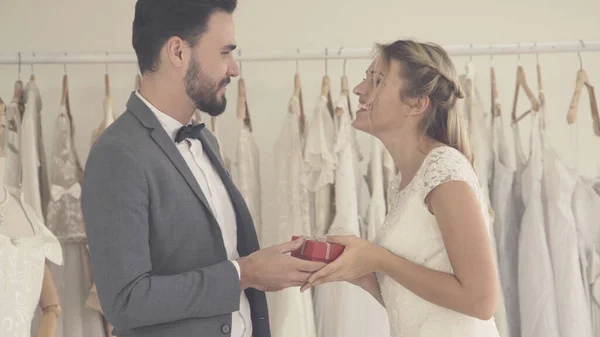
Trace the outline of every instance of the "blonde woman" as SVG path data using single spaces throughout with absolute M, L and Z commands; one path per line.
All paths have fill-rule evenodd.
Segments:
M 389 212 L 373 243 L 353 236 L 330 237 L 329 241 L 347 246 L 340 258 L 312 275 L 303 289 L 328 282 L 348 281 L 368 291 L 387 309 L 393 337 L 497 337 L 498 333 L 493 317 L 499 290 L 498 278 L 489 231 L 491 220 L 490 212 L 472 165 L 472 157 L 463 119 L 455 105 L 464 95 L 457 81 L 455 69 L 447 53 L 438 45 L 402 40 L 386 45 L 379 45 L 377 56 L 366 72 L 366 77 L 353 91 L 359 97 L 360 105 L 353 126 L 380 139 L 391 154 L 400 173 L 389 185 Z

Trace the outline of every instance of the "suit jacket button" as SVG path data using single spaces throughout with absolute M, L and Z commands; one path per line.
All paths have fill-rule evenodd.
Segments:
M 225 334 L 229 334 L 231 332 L 231 328 L 229 324 L 224 324 L 221 328 L 222 333 Z

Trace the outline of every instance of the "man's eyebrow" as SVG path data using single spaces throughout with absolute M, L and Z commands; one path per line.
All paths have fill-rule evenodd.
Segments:
M 233 44 L 229 44 L 225 46 L 222 49 L 225 51 L 232 51 L 236 49 L 237 47 L 237 45 Z

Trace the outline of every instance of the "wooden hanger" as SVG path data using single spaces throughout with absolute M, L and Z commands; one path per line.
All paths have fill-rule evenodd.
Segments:
M 305 130 L 306 118 L 304 113 L 303 100 L 300 75 L 297 71 L 294 77 L 294 88 L 293 97 L 297 98 L 299 103 L 299 109 L 300 109 L 298 118 L 300 134 L 303 135 Z
M 68 77 L 65 73 L 63 76 L 62 86 L 61 101 L 61 105 L 66 105 L 66 104 L 68 100 Z
M 109 75 L 107 72 L 105 75 L 105 96 L 110 96 L 110 80 Z
M 23 84 L 21 80 L 18 80 L 15 82 L 13 95 L 12 102 L 15 103 L 20 103 L 23 97 Z
M 593 127 L 594 133 L 598 136 L 600 136 L 600 117 L 598 109 L 597 102 L 595 96 L 595 92 L 594 88 L 589 81 L 586 71 L 582 68 L 577 72 L 576 85 L 575 90 L 570 104 L 567 116 L 567 121 L 569 125 L 574 124 L 577 118 L 578 107 L 583 87 L 585 86 L 588 92 L 591 108 L 592 117 L 593 121 Z
M 249 129 L 252 133 L 252 128 L 250 116 L 248 107 L 245 82 L 243 78 L 238 79 L 238 94 L 237 111 L 237 115 L 238 119 L 242 120 Z
M 517 123 L 530 113 L 533 112 L 538 112 L 540 109 L 540 104 L 533 92 L 528 85 L 526 80 L 526 76 L 523 67 L 519 65 L 517 68 L 517 78 L 514 97 L 512 113 L 512 122 L 513 124 Z M 531 108 L 521 115 L 522 116 L 517 117 L 516 113 L 518 100 L 519 90 L 521 88 L 524 90 L 531 104 Z

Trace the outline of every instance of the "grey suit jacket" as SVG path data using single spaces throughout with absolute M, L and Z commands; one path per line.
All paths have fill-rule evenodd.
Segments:
M 227 258 L 220 228 L 197 181 L 173 142 L 149 108 L 133 92 L 127 104 L 127 109 L 99 138 L 91 149 L 85 168 L 82 196 L 82 207 L 90 251 L 92 268 L 105 318 L 114 326 L 116 336 L 173 337 L 196 337 L 231 336 L 231 313 L 239 310 L 241 292 L 237 270 Z M 200 140 L 229 192 L 237 217 L 238 251 L 242 257 L 259 249 L 253 222 L 244 200 L 224 168 L 216 138 L 205 128 Z M 267 305 L 265 293 L 249 288 L 246 293 L 250 303 L 254 337 L 270 337 Z

